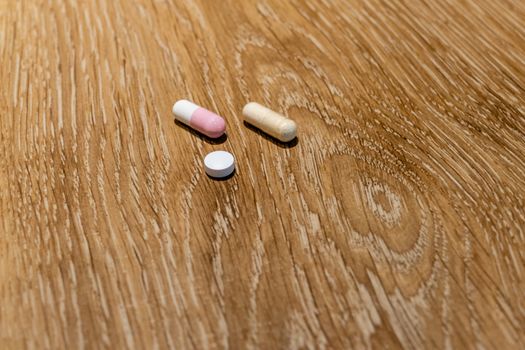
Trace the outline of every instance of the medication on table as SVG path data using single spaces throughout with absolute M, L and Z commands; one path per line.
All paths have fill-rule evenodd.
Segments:
M 244 106 L 243 111 L 244 120 L 249 123 L 277 139 L 283 142 L 288 142 L 292 140 L 296 137 L 297 127 L 295 122 L 255 102 L 250 102 Z
M 217 138 L 223 135 L 226 128 L 226 124 L 223 118 L 187 100 L 179 100 L 173 105 L 172 112 L 175 118 L 175 119 L 185 124 L 211 138 Z
M 204 164 L 206 173 L 210 176 L 216 178 L 223 178 L 228 176 L 232 174 L 235 169 L 235 161 L 233 156 L 231 153 L 224 151 L 215 151 L 206 155 L 204 159 Z

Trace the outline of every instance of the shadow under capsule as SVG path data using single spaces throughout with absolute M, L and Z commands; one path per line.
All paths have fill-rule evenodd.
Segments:
M 200 139 L 210 144 L 216 145 L 219 144 L 226 142 L 228 137 L 226 133 L 225 133 L 221 136 L 218 138 L 211 138 L 193 129 L 187 125 L 183 123 L 178 120 L 175 120 L 175 124 L 180 127 L 184 129 Z
M 299 143 L 299 139 L 300 138 L 296 137 L 292 140 L 288 142 L 283 142 L 265 133 L 259 129 L 250 124 L 245 121 L 243 121 L 244 125 L 249 129 L 253 131 L 272 143 L 281 148 L 286 149 L 294 148 Z

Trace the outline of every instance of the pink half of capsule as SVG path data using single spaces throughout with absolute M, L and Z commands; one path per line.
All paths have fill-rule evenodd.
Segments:
M 223 135 L 226 128 L 226 124 L 224 119 L 216 114 L 189 101 L 185 100 L 179 100 L 173 106 L 172 111 L 175 119 L 183 123 L 205 135 L 211 138 L 217 138 Z

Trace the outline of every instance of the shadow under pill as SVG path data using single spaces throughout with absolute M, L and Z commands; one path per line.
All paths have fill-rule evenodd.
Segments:
M 175 124 L 180 127 L 184 129 L 188 132 L 192 134 L 202 140 L 210 144 L 214 145 L 221 144 L 227 141 L 227 134 L 225 133 L 221 136 L 218 138 L 211 138 L 193 129 L 187 125 L 183 123 L 178 120 L 175 120 Z
M 234 169 L 234 171 L 229 175 L 225 177 L 220 178 L 209 176 L 211 175 L 206 174 L 207 177 L 212 180 L 217 181 L 226 181 L 232 178 L 236 173 L 236 169 Z
M 250 124 L 245 121 L 243 121 L 244 125 L 249 129 L 258 134 L 267 140 L 271 142 L 277 146 L 281 148 L 286 149 L 294 148 L 299 142 L 299 141 L 298 137 L 296 137 L 292 140 L 288 142 L 283 142 L 271 136 L 270 136 L 259 129 Z

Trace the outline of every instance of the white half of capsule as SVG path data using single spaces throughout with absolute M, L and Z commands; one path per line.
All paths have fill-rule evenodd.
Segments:
M 172 112 L 176 119 L 185 124 L 189 126 L 193 113 L 201 107 L 187 100 L 179 100 L 173 105 Z
M 283 142 L 288 142 L 294 139 L 297 133 L 297 126 L 295 122 L 255 102 L 250 102 L 244 106 L 243 111 L 244 120 L 268 134 Z

